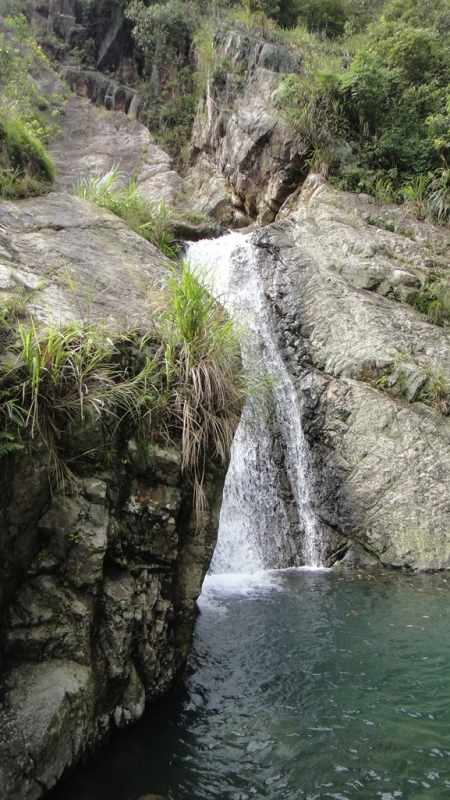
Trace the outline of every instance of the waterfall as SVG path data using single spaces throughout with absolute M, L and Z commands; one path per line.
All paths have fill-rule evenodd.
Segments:
M 225 484 L 217 545 L 211 567 L 211 573 L 253 573 L 260 570 L 305 565 L 319 567 L 322 559 L 320 530 L 313 511 L 308 483 L 308 450 L 302 429 L 299 403 L 293 383 L 275 343 L 271 329 L 269 310 L 257 264 L 250 234 L 231 233 L 219 239 L 200 241 L 189 246 L 187 257 L 191 264 L 204 269 L 215 293 L 242 326 L 244 332 L 241 341 L 243 361 L 248 370 L 274 379 L 268 397 L 250 397 L 247 401 L 232 447 L 230 464 Z M 289 490 L 284 492 L 280 482 L 282 460 Z M 280 443 L 274 447 L 274 430 Z

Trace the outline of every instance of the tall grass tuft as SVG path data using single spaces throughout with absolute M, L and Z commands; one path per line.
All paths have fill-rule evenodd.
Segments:
M 182 466 L 193 478 L 197 512 L 204 510 L 203 476 L 208 458 L 217 458 L 222 463 L 226 462 L 245 397 L 249 390 L 249 383 L 241 363 L 238 329 L 218 299 L 212 296 L 202 273 L 183 262 L 181 276 L 168 280 L 167 308 L 161 316 L 159 330 L 164 349 L 165 382 L 167 394 L 167 403 L 161 415 L 161 424 L 169 435 L 174 431 L 181 435 L 182 447 Z
M 153 244 L 170 258 L 175 258 L 179 250 L 172 233 L 172 216 L 171 211 L 163 199 L 156 203 L 151 203 L 139 194 L 137 185 L 132 181 L 126 186 L 124 182 L 124 176 L 114 167 L 102 175 L 95 173 L 84 179 L 80 179 L 74 188 L 74 193 L 78 196 L 91 201 L 99 206 L 107 209 L 121 218 L 135 231 Z
M 181 441 L 183 471 L 193 483 L 197 521 L 201 525 L 206 505 L 203 483 L 209 459 L 225 463 L 245 398 L 252 388 L 241 364 L 238 330 L 218 299 L 212 296 L 203 275 L 183 262 L 181 276 L 174 272 L 167 284 L 166 305 L 158 320 L 153 320 L 148 332 L 129 331 L 113 332 L 105 326 L 73 324 L 60 328 L 53 324 L 41 330 L 32 318 L 28 324 L 15 323 L 16 343 L 7 346 L 7 367 L 0 371 L 0 457 L 20 447 L 23 440 L 44 442 L 47 448 L 51 469 L 60 481 L 71 474 L 64 454 L 68 430 L 77 430 L 97 417 L 104 422 L 112 441 L 118 428 L 142 441 Z
M 448 415 L 450 411 L 450 383 L 441 365 L 437 364 L 432 368 L 430 368 L 428 378 L 421 392 L 420 399 L 429 405 L 435 407 L 444 415 Z

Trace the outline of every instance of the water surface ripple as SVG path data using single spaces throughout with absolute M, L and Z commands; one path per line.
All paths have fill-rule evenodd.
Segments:
M 450 675 L 449 610 L 450 586 L 444 575 L 358 574 L 353 577 L 329 572 L 283 571 L 253 582 L 247 592 L 243 575 L 237 584 L 221 581 L 221 576 L 210 576 L 204 591 L 185 683 L 170 698 L 151 707 L 137 726 L 122 737 L 92 767 L 66 785 L 57 796 L 61 800 L 133 800 L 152 792 L 177 800 L 246 800 L 252 798 L 303 800 L 377 798 L 388 800 L 395 798 L 450 798 Z

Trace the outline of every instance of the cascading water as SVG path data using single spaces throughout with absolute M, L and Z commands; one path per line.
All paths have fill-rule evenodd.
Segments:
M 304 565 L 319 568 L 322 557 L 322 545 L 319 527 L 313 511 L 308 484 L 308 451 L 302 429 L 298 399 L 291 379 L 274 342 L 270 322 L 270 315 L 250 235 L 231 233 L 219 239 L 203 241 L 190 245 L 187 256 L 192 265 L 202 267 L 210 277 L 213 289 L 249 334 L 242 337 L 243 360 L 248 369 L 272 378 L 271 398 L 248 398 L 233 444 L 230 465 L 225 485 L 218 540 L 211 568 L 211 573 L 253 573 L 262 569 Z M 280 457 L 284 462 L 284 468 L 289 484 L 289 500 L 280 485 Z M 280 440 L 282 454 L 274 452 L 274 433 L 275 429 Z M 302 554 L 298 553 L 298 541 L 302 543 Z

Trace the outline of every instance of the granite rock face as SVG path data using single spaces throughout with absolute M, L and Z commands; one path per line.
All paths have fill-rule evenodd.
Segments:
M 56 188 L 61 191 L 70 192 L 78 181 L 89 178 L 90 174 L 102 176 L 111 169 L 116 169 L 120 174 L 123 183 L 127 184 L 133 179 L 141 195 L 151 202 L 157 203 L 162 200 L 169 204 L 174 204 L 183 187 L 182 179 L 173 168 L 170 156 L 157 146 L 147 128 L 136 120 L 135 114 L 139 106 L 138 94 L 118 85 L 98 74 L 92 72 L 92 82 L 87 82 L 85 73 L 67 71 L 67 79 L 70 86 L 77 92 L 77 96 L 70 96 L 67 103 L 66 115 L 60 121 L 63 135 L 50 144 L 48 150 L 57 165 Z
M 240 227 L 256 220 L 261 225 L 274 220 L 282 204 L 297 184 L 300 177 L 307 173 L 306 154 L 294 140 L 292 133 L 282 119 L 276 101 L 276 96 L 282 77 L 298 68 L 298 58 L 280 46 L 265 42 L 253 36 L 231 31 L 227 34 L 222 46 L 222 57 L 230 65 L 223 78 L 209 79 L 204 98 L 200 101 L 193 130 L 191 159 L 193 167 L 187 178 L 187 185 L 192 185 L 201 194 L 195 205 L 200 210 L 218 217 L 226 224 Z
M 73 479 L 58 488 L 49 474 L 48 454 L 44 445 L 2 459 L 0 477 L 0 626 L 2 643 L 0 657 L 0 794 L 3 800 L 36 800 L 115 728 L 124 728 L 142 716 L 145 704 L 167 691 L 186 660 L 195 619 L 195 605 L 215 544 L 225 470 L 210 466 L 204 483 L 209 509 L 200 527 L 193 513 L 193 490 L 181 470 L 180 445 L 155 445 L 145 460 L 130 431 L 116 425 L 109 460 L 82 457 L 87 451 L 104 446 L 109 435 L 95 419 L 86 429 L 72 430 L 63 445 L 69 457 L 74 457 Z M 3 302 L 23 302 L 38 320 L 63 325 L 73 320 L 137 326 L 165 301 L 161 288 L 168 273 L 167 258 L 112 215 L 79 198 L 55 193 L 43 198 L 0 205 L 0 297 Z
M 167 274 L 167 259 L 152 245 L 136 234 L 116 216 L 82 199 L 63 193 L 53 193 L 44 197 L 17 203 L 4 202 L 0 206 L 0 299 L 7 302 L 11 297 L 24 294 L 28 309 L 40 320 L 54 319 L 61 323 L 82 318 L 98 321 L 108 317 L 112 320 L 137 319 L 151 307 L 152 297 L 159 297 L 162 282 Z
M 384 565 L 417 569 L 450 569 L 450 422 L 444 411 L 424 403 L 423 388 L 436 372 L 450 382 L 450 334 L 403 301 L 426 282 L 430 269 L 439 270 L 444 279 L 448 270 L 449 233 L 418 222 L 397 207 L 380 206 L 372 198 L 336 192 L 321 179 L 311 175 L 298 197 L 291 200 L 282 220 L 255 235 L 260 265 L 281 351 L 298 391 L 312 457 L 316 510 L 327 541 L 327 563 L 354 558 L 364 564 L 374 559 Z

